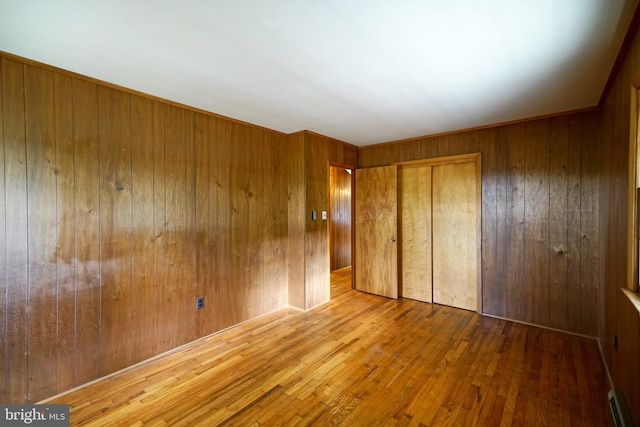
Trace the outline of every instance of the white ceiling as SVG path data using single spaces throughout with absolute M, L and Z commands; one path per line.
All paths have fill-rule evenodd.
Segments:
M 638 0 L 194 0 L 0 0 L 0 50 L 5 51 L 163 98 L 288 133 L 306 129 L 361 146 L 376 143 L 503 122 L 595 106 L 601 94 Z

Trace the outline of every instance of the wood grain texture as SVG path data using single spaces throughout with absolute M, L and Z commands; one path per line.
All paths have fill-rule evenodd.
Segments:
M 329 221 L 321 220 L 321 211 L 329 211 L 330 182 L 329 175 L 330 165 L 338 165 L 342 167 L 357 168 L 358 151 L 356 147 L 337 140 L 307 131 L 303 131 L 288 136 L 289 176 L 288 236 L 289 257 L 289 300 L 291 305 L 308 310 L 329 302 L 330 253 L 329 248 Z M 311 210 L 318 212 L 318 220 L 311 220 Z
M 163 352 L 165 348 L 165 313 L 164 309 L 166 285 L 166 247 L 167 243 L 166 206 L 166 165 L 164 127 L 164 106 L 159 102 L 153 102 L 153 177 L 153 246 L 154 250 L 153 257 L 153 298 L 152 302 L 153 308 L 153 354 L 157 355 Z
M 525 285 L 525 233 L 525 152 L 524 125 L 514 125 L 505 129 L 507 141 L 507 185 L 508 191 L 506 200 L 505 213 L 507 218 L 506 239 L 507 270 L 506 297 L 506 318 L 519 319 L 527 319 L 527 304 L 535 304 L 535 302 L 527 300 L 529 293 Z
M 343 167 L 330 166 L 330 200 L 329 217 L 330 221 L 329 225 L 330 235 L 329 239 L 330 245 L 330 269 L 333 271 L 350 266 L 352 262 L 351 254 L 352 232 L 352 175 L 346 171 Z
M 195 217 L 197 233 L 195 237 L 196 250 L 195 273 L 195 295 L 203 298 L 206 305 L 213 304 L 215 300 L 215 292 L 213 288 L 213 280 L 215 273 L 215 263 L 211 262 L 215 255 L 214 251 L 215 239 L 209 237 L 215 235 L 215 204 L 210 202 L 215 199 L 215 182 L 212 178 L 215 173 L 214 163 L 215 159 L 208 137 L 210 124 L 207 116 L 196 113 L 194 125 L 195 186 L 197 193 L 195 197 Z M 195 326 L 196 336 L 200 338 L 208 334 L 212 329 L 212 311 L 200 309 L 195 312 Z
M 582 173 L 582 179 L 580 196 L 581 208 L 581 256 L 581 284 L 583 291 L 581 295 L 581 306 L 585 308 L 581 317 L 580 330 L 598 331 L 598 316 L 588 314 L 598 312 L 599 282 L 600 277 L 599 230 L 599 202 L 590 195 L 600 193 L 600 179 L 599 174 L 602 149 L 598 135 L 597 116 L 591 112 L 589 119 L 585 120 L 583 132 Z
M 100 155 L 98 133 L 98 106 L 97 85 L 79 80 L 73 80 L 73 104 L 75 145 L 73 156 L 75 160 L 74 172 L 76 179 L 75 199 L 73 204 L 69 201 L 63 202 L 61 208 L 75 216 L 76 273 L 75 278 L 76 297 L 75 316 L 75 387 L 100 376 L 101 356 L 101 314 L 100 239 L 101 235 L 100 224 Z
M 400 296 L 426 302 L 433 303 L 432 282 L 432 183 L 431 177 L 432 166 L 408 166 L 398 168 L 398 196 L 399 230 Z
M 598 329 L 604 357 L 612 377 L 613 385 L 621 390 L 628 402 L 640 395 L 640 383 L 638 367 L 640 352 L 638 345 L 638 313 L 621 293 L 620 288 L 625 287 L 628 261 L 626 244 L 628 235 L 627 222 L 627 203 L 629 167 L 629 148 L 631 117 L 631 92 L 640 68 L 640 36 L 636 25 L 628 35 L 629 49 L 619 55 L 619 66 L 609 79 L 606 92 L 600 102 L 598 127 L 589 129 L 596 135 L 588 135 L 590 148 L 584 148 L 593 154 L 593 148 L 600 147 L 599 162 L 588 166 L 589 173 L 593 174 L 593 166 L 597 167 L 599 198 L 597 207 L 592 206 L 589 199 L 584 201 L 588 212 L 594 208 L 597 213 L 598 248 L 601 288 L 596 291 L 600 314 Z M 581 256 L 593 257 L 582 250 L 582 242 L 586 249 L 593 247 L 595 236 L 589 232 L 581 242 Z M 631 402 L 629 406 L 634 423 L 640 426 L 640 406 Z M 586 225 L 593 231 L 593 213 L 589 213 Z M 592 274 L 587 266 L 580 265 L 579 270 L 588 275 Z M 589 180 L 588 187 L 594 188 L 595 181 Z M 592 141 L 593 137 L 601 139 L 600 144 Z M 581 197 L 587 193 L 580 191 Z
M 99 114 L 103 119 L 99 123 L 100 189 L 100 256 L 101 262 L 100 273 L 101 281 L 100 310 L 101 333 L 101 371 L 103 375 L 126 367 L 131 364 L 131 347 L 132 273 L 132 209 L 130 95 L 110 89 L 98 87 L 98 102 Z
M 549 180 L 550 158 L 550 120 L 528 122 L 525 126 L 525 140 L 524 209 L 524 285 L 528 292 L 525 296 L 525 321 L 530 323 L 549 326 L 549 309 L 550 305 L 549 294 L 549 274 L 541 275 L 535 273 L 542 271 L 548 271 L 550 261 L 549 213 L 550 193 Z
M 398 202 L 397 165 L 363 169 L 356 169 L 355 216 L 355 250 L 357 254 L 355 265 L 355 288 L 361 291 L 392 298 L 398 298 Z
M 25 88 L 25 120 L 26 136 L 27 184 L 29 217 L 28 238 L 28 255 L 29 264 L 28 275 L 29 315 L 28 344 L 29 358 L 28 371 L 29 391 L 28 395 L 30 400 L 39 400 L 55 392 L 55 385 L 48 382 L 42 382 L 40 378 L 57 377 L 57 341 L 50 338 L 57 335 L 57 276 L 56 259 L 57 247 L 56 224 L 56 150 L 54 132 L 53 74 L 30 66 L 24 67 Z
M 145 303 L 136 304 L 132 303 L 131 316 L 131 363 L 136 363 L 149 358 L 155 355 L 153 343 L 154 330 L 153 279 L 154 260 L 153 199 L 153 168 L 154 162 L 153 155 L 154 133 L 153 101 L 132 95 L 131 100 L 131 174 L 132 216 L 132 278 L 131 297 L 132 301 L 145 301 Z
M 314 134 L 305 134 L 305 220 L 306 224 L 305 235 L 305 308 L 310 309 L 329 302 L 330 295 L 329 290 L 330 259 L 329 254 L 329 221 L 321 218 L 322 211 L 329 212 L 329 150 L 331 146 L 324 138 Z M 317 219 L 313 220 L 311 216 L 311 211 L 316 211 Z
M 2 180 L 0 237 L 1 351 L 2 403 L 28 403 L 72 388 L 219 330 L 286 306 L 288 293 L 288 167 L 288 140 L 284 135 L 110 88 L 95 82 L 33 64 L 27 65 L 2 56 L 0 70 L 2 156 L 1 161 Z M 206 294 L 205 310 L 195 311 L 195 295 Z M 333 144 L 336 157 L 353 156 L 353 151 Z
M 597 335 L 597 328 L 578 319 L 597 318 L 590 301 L 572 299 L 566 306 L 561 303 L 562 295 L 552 302 L 550 298 L 551 286 L 558 281 L 566 283 L 567 295 L 577 292 L 581 294 L 581 287 L 594 286 L 598 289 L 599 278 L 582 279 L 582 256 L 597 256 L 598 249 L 591 246 L 581 255 L 581 221 L 586 214 L 580 208 L 581 204 L 600 205 L 599 187 L 591 185 L 588 191 L 580 190 L 592 174 L 586 172 L 582 151 L 589 143 L 583 130 L 597 138 L 599 122 L 598 113 L 587 112 L 567 115 L 561 118 L 550 118 L 463 132 L 459 135 L 441 135 L 360 148 L 360 167 L 384 166 L 393 162 L 432 159 L 444 154 L 451 155 L 468 153 L 477 150 L 485 160 L 482 166 L 482 301 L 485 313 L 522 321 L 536 317 L 549 322 L 549 326 L 591 336 Z M 566 270 L 554 247 L 566 240 Z M 565 162 L 555 155 L 555 144 L 563 144 Z M 525 237 L 536 243 L 538 249 L 525 248 Z M 600 243 L 601 233 L 592 238 Z M 566 238 L 557 235 L 566 230 Z M 535 202 L 539 197 L 541 205 Z M 547 237 L 541 238 L 543 231 Z
M 640 351 L 640 317 L 636 308 L 622 290 L 618 289 L 619 295 L 616 304 L 619 311 L 619 318 L 621 322 L 617 331 L 618 341 L 619 344 L 617 353 L 616 368 L 622 368 L 624 373 L 621 377 L 616 378 L 615 386 L 624 393 L 624 398 L 634 421 L 638 419 L 640 411 L 636 403 L 640 397 L 640 367 L 636 358 Z
M 165 164 L 166 178 L 166 207 L 165 216 L 167 240 L 166 245 L 166 279 L 164 312 L 165 351 L 183 344 L 187 342 L 185 329 L 188 321 L 188 313 L 192 313 L 193 305 L 189 306 L 186 297 L 189 285 L 186 276 L 188 243 L 189 245 L 187 225 L 189 208 L 187 201 L 187 138 L 193 125 L 191 114 L 177 107 L 165 106 L 164 132 L 165 136 L 165 156 L 167 160 Z M 178 145 L 169 141 L 182 141 Z
M 56 236 L 57 240 L 56 259 L 58 303 L 57 330 L 58 337 L 57 354 L 57 376 L 59 389 L 69 389 L 75 386 L 75 337 L 76 329 L 75 320 L 76 292 L 75 273 L 76 269 L 75 220 L 74 210 L 65 208 L 74 204 L 75 187 L 74 164 L 75 139 L 73 129 L 73 86 L 71 77 L 55 74 L 54 79 L 54 112 L 55 146 L 56 150 L 55 171 L 57 183 L 56 208 L 56 217 L 57 223 Z
M 302 309 L 305 309 L 305 240 L 306 218 L 305 187 L 305 151 L 304 147 L 305 139 L 304 133 L 296 133 L 288 136 L 288 145 L 289 149 L 288 164 L 288 240 L 288 305 Z
M 476 162 L 467 162 L 433 166 L 432 183 L 432 237 L 433 259 L 433 302 L 474 311 L 478 311 L 478 271 L 479 267 L 478 250 L 477 222 L 480 214 L 477 210 L 478 204 Z
M 71 425 L 307 425 L 577 425 L 592 426 L 611 425 L 610 414 L 604 396 L 607 390 L 606 377 L 595 340 L 480 316 L 476 313 L 404 299 L 392 300 L 352 291 L 349 270 L 332 275 L 331 303 L 310 312 L 288 309 L 246 323 L 190 344 L 179 351 L 50 401 L 71 404 Z
M 552 128 L 556 130 L 551 137 L 550 146 L 549 201 L 549 232 L 550 264 L 549 301 L 549 324 L 558 325 L 559 330 L 570 330 L 568 316 L 570 312 L 568 306 L 571 296 L 568 287 L 568 260 L 573 254 L 569 253 L 568 231 L 569 223 L 568 219 L 569 211 L 568 201 L 570 174 L 568 167 L 569 162 L 570 118 L 566 116 L 552 119 Z
M 6 203 L 5 234 L 7 252 L 6 257 L 6 304 L 7 339 L 6 350 L 7 378 L 5 388 L 5 402 L 23 402 L 28 400 L 27 374 L 28 334 L 29 321 L 28 314 L 28 276 L 28 208 L 27 172 L 25 121 L 24 78 L 23 65 L 18 62 L 2 58 L 2 88 L 4 143 L 5 200 L 11 203 Z

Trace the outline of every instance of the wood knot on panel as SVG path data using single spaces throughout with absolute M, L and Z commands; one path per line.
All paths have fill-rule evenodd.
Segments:
M 568 252 L 566 248 L 561 244 L 557 244 L 559 245 L 556 245 L 552 248 L 554 252 L 555 252 L 560 255 L 566 254 Z

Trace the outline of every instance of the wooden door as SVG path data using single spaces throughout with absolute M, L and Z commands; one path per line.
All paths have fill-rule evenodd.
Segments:
M 399 235 L 400 249 L 400 291 L 402 297 L 430 303 L 433 301 L 432 292 L 432 254 L 431 235 L 432 231 L 431 198 L 431 174 L 432 167 L 428 165 L 412 165 L 404 167 L 400 167 L 398 171 L 400 236 Z
M 355 204 L 355 285 L 357 290 L 392 298 L 398 298 L 397 245 L 397 165 L 383 167 L 360 169 L 356 169 Z
M 433 206 L 432 210 L 433 220 L 432 240 L 433 248 L 433 302 L 474 311 L 478 310 L 478 267 L 479 263 L 478 248 L 478 192 L 476 162 L 466 162 L 438 165 L 433 166 L 432 180 Z

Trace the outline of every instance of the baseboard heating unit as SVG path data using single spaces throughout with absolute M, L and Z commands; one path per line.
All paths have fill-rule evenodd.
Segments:
M 623 395 L 618 389 L 612 388 L 608 393 L 608 399 L 613 418 L 616 426 L 619 427 L 634 427 L 630 417 Z

